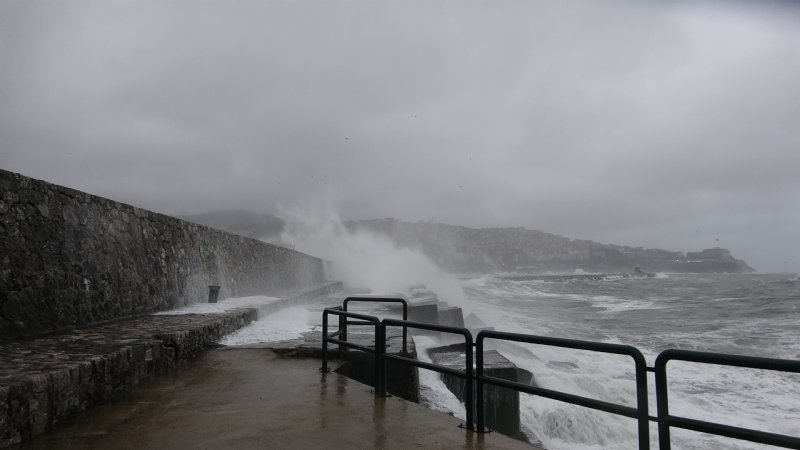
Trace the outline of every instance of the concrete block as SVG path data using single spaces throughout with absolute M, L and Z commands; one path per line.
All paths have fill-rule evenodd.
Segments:
M 474 313 L 469 313 L 464 319 L 465 325 L 470 328 L 484 328 L 488 325 L 482 320 Z
M 419 403 L 419 383 L 418 368 L 410 364 L 389 359 L 386 363 L 386 385 L 388 393 L 413 402 Z M 335 372 L 370 386 L 375 386 L 374 367 L 374 354 L 361 351 L 352 350 L 342 353 L 346 363 L 336 369 Z M 393 342 L 393 345 L 387 347 L 387 352 L 401 355 L 414 359 L 418 359 L 413 339 L 409 337 L 407 352 L 401 352 L 401 332 L 398 328 L 387 338 L 387 342 Z M 368 341 L 364 340 L 366 336 L 357 337 L 349 334 L 348 339 L 352 337 L 362 345 L 369 345 Z
M 439 324 L 449 326 L 463 328 L 464 326 L 464 319 L 462 309 L 459 307 L 451 307 L 447 308 L 439 308 L 438 315 Z
M 419 322 L 431 324 L 439 324 L 438 308 L 436 304 L 423 304 L 421 305 L 409 305 L 408 316 L 409 320 Z
M 485 386 L 485 405 L 486 423 L 489 428 L 519 440 L 528 441 L 527 437 L 520 431 L 519 400 L 519 393 L 514 390 L 492 386 Z M 528 371 L 518 368 L 501 354 L 494 350 L 484 351 L 484 371 L 486 375 L 529 384 L 533 377 Z M 447 367 L 464 371 L 466 360 L 463 343 L 448 346 L 431 349 L 429 355 L 434 363 Z M 442 374 L 441 379 L 452 393 L 463 402 L 465 398 L 465 381 L 458 377 Z
M 438 311 L 438 306 L 434 303 L 430 304 L 420 304 L 410 305 L 408 311 L 408 320 L 414 322 L 418 322 L 430 324 L 439 324 Z M 438 338 L 439 336 L 439 332 L 410 328 L 409 330 L 409 334 L 417 336 L 432 336 Z

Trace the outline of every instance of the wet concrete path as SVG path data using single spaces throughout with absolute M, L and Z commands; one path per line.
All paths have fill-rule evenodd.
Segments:
M 363 448 L 530 449 L 534 447 L 496 433 L 478 434 L 459 428 L 459 420 L 446 414 L 429 410 L 422 406 L 395 398 L 374 398 L 370 387 L 333 373 L 323 375 L 318 372 L 320 360 L 282 357 L 267 349 L 246 349 L 221 347 L 208 351 L 188 367 L 184 367 L 161 379 L 133 389 L 110 403 L 98 406 L 52 431 L 13 448 L 22 449 L 278 449 Z

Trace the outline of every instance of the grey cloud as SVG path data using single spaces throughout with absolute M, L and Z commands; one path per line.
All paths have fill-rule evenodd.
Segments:
M 798 220 L 800 86 L 800 12 L 785 2 L 669 2 L 595 1 L 478 3 L 424 2 L 377 4 L 366 2 L 0 2 L 0 105 L 1 167 L 172 214 L 236 207 L 266 210 L 332 193 L 346 216 L 357 218 L 389 216 L 483 226 L 522 226 L 607 242 L 685 250 L 721 243 L 763 270 L 784 269 L 783 260 L 800 259 L 800 243 L 793 230 Z

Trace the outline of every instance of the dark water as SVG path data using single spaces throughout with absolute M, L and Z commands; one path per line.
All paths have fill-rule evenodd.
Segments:
M 661 274 L 656 278 L 623 278 L 598 281 L 576 280 L 567 282 L 511 281 L 488 277 L 469 280 L 465 288 L 469 301 L 464 306 L 498 329 L 543 335 L 628 344 L 641 349 L 651 366 L 658 352 L 668 348 L 677 348 L 800 360 L 800 281 L 797 274 L 699 275 Z M 670 366 L 670 404 L 673 412 L 687 416 L 798 436 L 800 432 L 800 378 L 789 374 L 674 362 Z M 515 363 L 533 371 L 541 385 L 578 394 L 631 405 L 635 397 L 629 360 L 599 357 L 595 354 L 534 346 L 526 353 L 509 350 Z M 550 448 L 635 448 L 635 427 L 631 420 L 542 399 L 526 398 L 523 402 L 523 415 L 529 424 L 528 432 L 536 435 Z M 674 448 L 763 448 L 755 445 L 679 430 L 674 433 Z M 651 395 L 651 413 L 654 414 L 655 398 Z
M 523 313 L 525 317 L 514 320 L 515 324 L 538 334 L 594 340 L 616 340 L 655 352 L 674 347 L 720 352 L 800 359 L 800 282 L 795 275 L 782 274 L 756 275 L 687 275 L 671 274 L 665 278 L 613 279 L 602 281 L 538 282 L 515 282 L 492 278 L 473 283 L 466 289 L 470 299 L 487 302 Z

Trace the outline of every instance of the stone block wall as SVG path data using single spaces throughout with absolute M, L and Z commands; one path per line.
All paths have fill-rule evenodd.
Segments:
M 137 315 L 207 301 L 209 284 L 222 286 L 221 296 L 268 295 L 281 296 L 303 286 L 324 281 L 323 261 L 316 257 L 189 222 L 6 171 L 0 169 L 0 343 L 106 320 Z
M 196 314 L 147 316 L 75 329 L 68 332 L 0 345 L 0 449 L 4 449 L 53 428 L 76 414 L 113 398 L 144 381 L 166 374 L 177 366 L 193 359 L 205 348 L 225 335 L 258 319 L 257 309 L 239 308 L 224 313 L 203 315 Z

